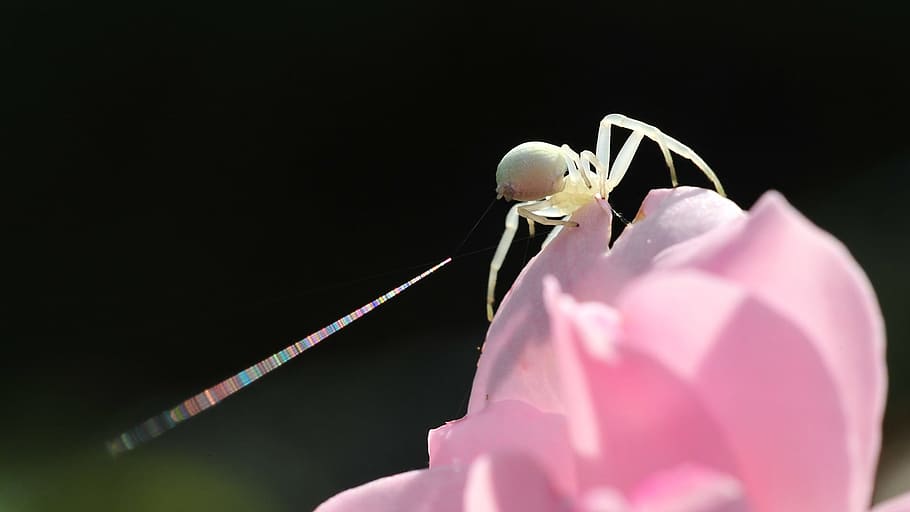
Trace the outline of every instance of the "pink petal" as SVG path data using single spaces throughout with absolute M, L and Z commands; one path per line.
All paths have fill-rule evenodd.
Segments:
M 648 195 L 639 214 L 640 220 L 625 229 L 612 250 L 608 251 L 612 217 L 606 204 L 593 203 L 572 215 L 581 227 L 565 230 L 544 250 L 528 264 L 504 299 L 489 330 L 474 382 L 469 410 L 471 414 L 483 408 L 488 401 L 522 400 L 545 412 L 562 412 L 562 399 L 559 394 L 559 378 L 553 365 L 552 349 L 548 343 L 549 321 L 543 310 L 542 280 L 545 275 L 556 275 L 566 292 L 582 300 L 610 301 L 629 281 L 646 271 L 660 252 L 679 243 L 701 235 L 742 216 L 742 212 L 735 204 L 707 190 L 685 187 L 670 190 L 655 190 Z
M 319 506 L 315 512 L 402 512 L 461 512 L 463 508 L 463 493 L 467 475 L 465 471 L 450 467 L 444 467 L 425 470 L 417 470 L 382 478 L 343 492 L 331 498 Z
M 568 441 L 565 419 L 561 414 L 543 413 L 522 402 L 514 401 L 500 401 L 477 413 L 460 420 L 450 422 L 436 429 L 430 431 L 428 441 L 431 468 L 448 465 L 468 467 L 478 457 L 493 451 L 508 451 L 522 453 L 533 460 L 548 476 L 556 488 L 566 494 L 573 494 L 577 486 L 574 463 L 574 455 Z
M 562 380 L 571 440 L 578 454 L 579 482 L 582 490 L 608 486 L 627 494 L 653 473 L 682 464 L 692 463 L 729 472 L 735 469 L 720 431 L 686 381 L 679 379 L 653 358 L 637 350 L 633 344 L 621 342 L 623 335 L 615 310 L 598 303 L 578 303 L 568 295 L 561 294 L 554 278 L 546 279 L 546 301 L 551 320 L 553 342 Z
M 588 490 L 577 502 L 575 509 L 579 512 L 631 512 L 630 505 L 620 493 L 613 489 L 605 487 Z
M 883 321 L 872 287 L 856 262 L 841 243 L 809 222 L 777 193 L 769 192 L 759 200 L 746 220 L 725 226 L 704 237 L 676 247 L 661 256 L 658 266 L 663 268 L 696 267 L 740 283 L 767 304 L 791 320 L 807 335 L 831 372 L 843 401 L 848 423 L 847 439 L 854 469 L 854 494 L 851 500 L 851 509 L 858 510 L 869 503 L 880 442 L 880 427 L 884 409 L 886 382 Z
M 614 489 L 607 487 L 599 487 L 588 491 L 577 500 L 576 511 L 581 512 L 746 512 L 751 510 L 739 482 L 730 476 L 695 465 L 684 464 L 679 466 L 652 474 L 634 488 L 629 496 L 623 496 Z
M 631 285 L 618 300 L 627 343 L 661 362 L 693 389 L 724 433 L 720 436 L 735 454 L 739 470 L 732 473 L 740 479 L 757 510 L 779 511 L 796 510 L 849 510 L 853 483 L 847 448 L 846 423 L 842 401 L 830 371 L 812 341 L 800 327 L 742 287 L 701 272 L 677 269 L 672 272 L 655 272 Z
M 872 512 L 910 512 L 910 493 L 907 493 L 878 504 L 872 510 Z
M 470 469 L 464 496 L 465 512 L 559 512 L 567 509 L 563 506 L 565 501 L 552 487 L 545 474 L 532 459 L 516 454 L 497 454 L 482 456 L 475 460 Z
M 693 465 L 686 464 L 669 470 L 653 474 L 635 489 L 630 499 L 635 512 L 747 512 L 749 507 L 739 482 L 730 476 Z

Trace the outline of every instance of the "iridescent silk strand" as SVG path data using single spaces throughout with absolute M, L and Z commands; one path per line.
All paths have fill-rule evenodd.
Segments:
M 248 368 L 199 393 L 176 406 L 152 417 L 107 443 L 109 452 L 114 455 L 130 450 L 161 435 L 179 424 L 212 407 L 298 355 L 368 313 L 438 269 L 452 261 L 451 257 L 440 263 L 327 326 Z

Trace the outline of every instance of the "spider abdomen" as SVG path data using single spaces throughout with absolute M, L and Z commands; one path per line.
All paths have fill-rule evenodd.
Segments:
M 554 145 L 542 142 L 526 142 L 515 147 L 504 156 L 498 165 L 496 175 L 497 186 L 496 193 L 507 200 L 529 201 L 542 199 L 562 191 L 565 185 L 566 160 L 560 148 Z

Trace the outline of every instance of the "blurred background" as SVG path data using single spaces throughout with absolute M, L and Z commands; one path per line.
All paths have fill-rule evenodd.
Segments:
M 654 124 L 694 148 L 718 172 L 732 199 L 747 209 L 766 189 L 778 189 L 809 218 L 844 241 L 868 273 L 879 295 L 889 334 L 890 391 L 877 499 L 910 489 L 910 338 L 907 193 L 910 187 L 907 8 L 871 3 L 716 4 L 603 2 L 596 8 L 553 3 L 291 2 L 270 4 L 155 2 L 11 2 L 0 7 L 3 74 L 0 117 L 4 257 L 0 457 L 0 511 L 309 510 L 334 493 L 380 476 L 426 466 L 426 430 L 462 415 L 487 323 L 483 306 L 490 251 L 462 258 L 254 386 L 150 444 L 115 460 L 103 448 L 107 439 L 336 319 L 450 255 L 493 198 L 495 165 L 506 151 L 523 140 L 541 140 L 593 149 L 598 121 L 607 113 L 620 112 Z M 670 184 L 657 147 L 645 142 L 611 203 L 631 217 L 648 190 Z M 486 249 L 498 242 L 507 205 L 500 200 L 482 221 L 461 252 Z M 517 242 L 501 275 L 499 298 L 540 241 Z M 679 163 L 682 183 L 708 185 L 688 162 Z

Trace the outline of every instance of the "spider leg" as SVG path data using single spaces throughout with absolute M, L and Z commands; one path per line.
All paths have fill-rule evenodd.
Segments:
M 539 201 L 532 201 L 515 204 L 507 214 L 505 222 L 505 229 L 493 257 L 490 266 L 490 271 L 488 281 L 487 301 L 486 305 L 488 320 L 492 322 L 493 316 L 493 305 L 495 297 L 495 286 L 499 269 L 504 261 L 510 246 L 518 229 L 519 209 L 536 203 Z
M 530 207 L 522 207 L 518 209 L 518 215 L 529 220 L 543 225 L 560 226 L 565 226 L 578 227 L 577 223 L 569 221 L 557 219 L 551 219 L 533 212 L 535 208 L 532 206 Z M 548 207 L 547 205 L 535 209 L 542 209 Z
M 632 132 L 620 150 L 610 170 L 607 187 L 608 194 L 619 184 L 627 171 L 644 135 L 642 132 Z
M 634 132 L 640 132 L 655 141 L 659 146 L 670 172 L 672 186 L 678 186 L 678 182 L 674 163 L 667 145 L 667 137 L 660 130 L 653 126 L 627 117 L 620 114 L 609 114 L 600 122 L 600 131 L 609 131 L 612 125 L 618 126 L 632 130 Z
M 595 146 L 595 152 L 597 157 L 603 166 L 605 166 L 608 172 L 611 170 L 610 156 L 611 150 L 611 130 L 609 126 L 605 128 L 602 121 L 598 131 L 598 135 Z
M 598 158 L 603 162 L 608 162 L 610 145 L 610 130 L 613 125 L 631 130 L 635 132 L 639 132 L 658 143 L 660 147 L 671 174 L 671 180 L 674 186 L 678 185 L 670 151 L 690 160 L 707 176 L 721 196 L 725 196 L 725 192 L 717 176 L 704 160 L 689 147 L 664 133 L 656 127 L 620 114 L 609 114 L 600 123 L 596 148 Z M 614 184 L 618 183 L 618 179 Z
M 566 157 L 567 168 L 570 174 L 580 174 L 586 186 L 590 189 L 592 186 L 590 181 L 584 168 L 581 168 L 581 165 L 579 156 L 571 147 L 566 144 L 560 146 Z
M 580 155 L 580 160 L 583 167 L 583 172 L 590 172 L 589 164 L 592 164 L 596 170 L 598 180 L 599 190 L 602 198 L 606 198 L 606 180 L 607 174 L 601 163 L 595 154 L 587 150 L 583 150 Z
M 615 162 L 611 165 L 610 159 L 611 147 L 611 124 L 605 124 L 607 117 L 601 123 L 595 148 L 597 158 L 608 171 L 602 184 L 602 198 L 607 199 L 612 191 L 619 183 L 627 170 L 636 151 L 644 135 L 638 131 L 633 131 L 622 146 Z

